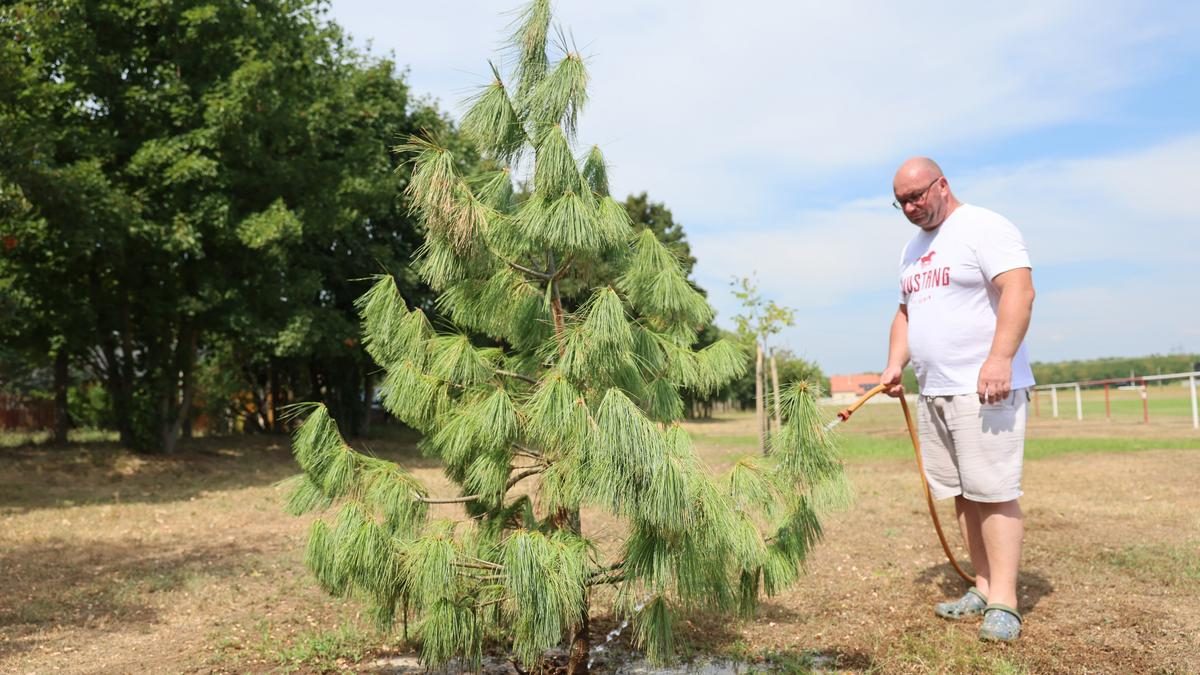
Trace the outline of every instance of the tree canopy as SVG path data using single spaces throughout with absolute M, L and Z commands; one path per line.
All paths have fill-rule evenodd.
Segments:
M 357 53 L 318 1 L 298 0 L 246 3 L 235 0 L 198 0 L 163 3 L 146 0 L 22 0 L 0 8 L 0 276 L 6 341 L 35 363 L 58 357 L 106 386 L 124 442 L 145 449 L 171 449 L 190 410 L 198 377 L 209 385 L 208 402 L 246 392 L 268 426 L 273 408 L 293 394 L 321 399 L 352 428 L 361 430 L 373 388 L 371 361 L 358 342 L 353 302 L 362 288 L 356 280 L 385 270 L 418 303 L 428 295 L 407 265 L 421 236 L 401 191 L 410 174 L 388 152 L 397 139 L 425 128 L 455 143 L 447 123 L 434 108 L 413 103 L 393 64 Z M 476 161 L 468 151 L 456 156 L 465 165 Z

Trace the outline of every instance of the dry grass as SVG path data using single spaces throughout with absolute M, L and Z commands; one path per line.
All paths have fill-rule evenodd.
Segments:
M 1026 635 L 1016 646 L 983 645 L 974 638 L 976 626 L 945 623 L 932 616 L 930 603 L 962 592 L 928 523 L 916 473 L 903 445 L 902 422 L 893 405 L 867 406 L 846 426 L 846 444 L 859 454 L 847 465 L 859 497 L 851 509 L 832 517 L 799 588 L 768 601 L 754 620 L 739 622 L 697 617 L 683 631 L 691 651 L 771 659 L 784 668 L 799 669 L 816 653 L 850 672 L 1200 672 L 1200 435 L 1161 427 L 1149 434 L 1103 426 L 1093 441 L 1053 440 L 1061 422 L 1034 421 L 1032 435 L 1049 443 L 1043 457 L 1027 461 L 1024 505 L 1029 522 L 1020 601 L 1027 618 Z M 0 450 L 0 672 L 262 672 L 358 670 L 373 653 L 404 651 L 401 637 L 374 635 L 355 602 L 330 599 L 317 590 L 301 563 L 307 521 L 285 515 L 277 481 L 296 472 L 283 439 L 249 437 L 192 441 L 176 458 L 141 458 L 107 443 L 63 448 L 25 446 Z M 698 447 L 713 467 L 755 450 L 749 417 L 690 424 Z M 418 456 L 408 435 L 371 442 L 374 453 L 405 463 L 436 490 L 449 490 L 435 463 Z M 1176 449 L 1095 453 L 1085 451 L 1089 443 L 1114 449 L 1113 436 Z M 619 544 L 620 527 L 592 513 L 586 526 L 610 547 Z M 596 633 L 610 628 L 611 620 L 597 616 Z

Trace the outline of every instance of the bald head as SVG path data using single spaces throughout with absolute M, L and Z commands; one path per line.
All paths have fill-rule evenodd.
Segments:
M 915 157 L 907 160 L 900 166 L 894 177 L 893 186 L 896 201 L 910 222 L 926 230 L 936 230 L 959 204 L 952 193 L 941 169 L 935 161 L 926 157 Z
M 943 175 L 941 168 L 934 160 L 926 157 L 914 157 L 905 161 L 896 172 L 894 183 L 898 181 L 902 176 L 911 179 L 927 182 Z

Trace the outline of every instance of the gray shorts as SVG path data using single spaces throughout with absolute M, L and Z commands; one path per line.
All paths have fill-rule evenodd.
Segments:
M 1021 482 L 1027 410 L 1030 394 L 1028 389 L 1018 389 L 1000 403 L 981 404 L 976 393 L 948 396 L 921 396 L 918 405 L 919 432 L 924 469 L 933 497 L 938 500 L 960 495 L 972 501 L 994 503 L 1015 500 L 1022 495 Z

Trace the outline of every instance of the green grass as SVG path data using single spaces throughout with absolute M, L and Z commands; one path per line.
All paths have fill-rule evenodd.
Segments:
M 1027 440 L 1025 456 L 1029 459 L 1038 459 L 1066 454 L 1082 452 L 1100 452 L 1109 453 L 1142 451 L 1156 449 L 1183 450 L 1200 450 L 1200 437 L 1190 438 L 1112 438 L 1036 438 Z
M 374 634 L 347 623 L 343 623 L 335 630 L 306 632 L 297 637 L 293 643 L 276 653 L 276 660 L 288 670 L 297 670 L 302 667 L 321 672 L 335 669 L 340 661 L 355 663 L 361 660 L 377 642 L 377 638 Z
M 1142 451 L 1156 449 L 1185 450 L 1200 450 L 1200 437 L 1192 438 L 1067 438 L 1032 438 L 1026 440 L 1025 455 L 1026 459 L 1040 459 L 1081 452 L 1113 453 Z M 913 448 L 908 438 L 878 437 L 855 434 L 842 434 L 838 447 L 843 457 L 849 461 L 913 457 Z
M 283 637 L 275 634 L 276 627 L 266 619 L 262 619 L 253 628 L 258 634 L 249 645 L 251 654 L 256 655 L 260 661 L 275 664 L 281 672 L 333 672 L 342 671 L 365 658 L 380 642 L 381 636 L 346 619 L 334 628 L 305 631 L 290 637 Z M 243 640 L 231 633 L 209 636 L 223 656 L 223 666 L 244 666 Z
M 1110 453 L 1133 452 L 1156 449 L 1179 450 L 1200 450 L 1200 434 L 1195 437 L 1103 437 L 1080 438 L 1070 437 L 1027 438 L 1024 456 L 1028 459 L 1040 459 L 1082 452 Z M 913 457 L 913 449 L 907 434 L 893 433 L 887 435 L 867 434 L 850 431 L 856 427 L 844 425 L 838 428 L 837 447 L 842 457 L 848 461 L 869 461 L 881 459 L 901 459 Z M 708 435 L 702 431 L 693 431 L 695 442 L 718 460 L 731 461 L 757 452 L 757 438 L 752 435 Z M 863 427 L 872 428 L 864 423 Z
M 1106 553 L 1101 558 L 1107 563 L 1133 576 L 1157 583 L 1170 586 L 1182 586 L 1200 582 L 1200 542 L 1187 545 L 1175 546 L 1160 544 L 1130 544 L 1117 551 Z
M 1161 387 L 1152 385 L 1147 388 L 1147 405 L 1152 422 L 1156 417 L 1191 417 L 1191 407 L 1190 390 L 1177 385 Z M 1109 405 L 1113 419 L 1119 421 L 1141 420 L 1143 416 L 1143 404 L 1139 391 L 1121 390 L 1114 388 L 1109 391 Z M 1081 392 L 1083 419 L 1104 419 L 1106 415 L 1104 389 L 1089 389 Z M 1074 388 L 1059 388 L 1058 393 L 1059 419 L 1075 419 L 1077 412 Z M 1043 418 L 1051 418 L 1052 407 L 1050 391 L 1038 391 L 1037 412 Z M 1035 413 L 1031 407 L 1031 416 Z

